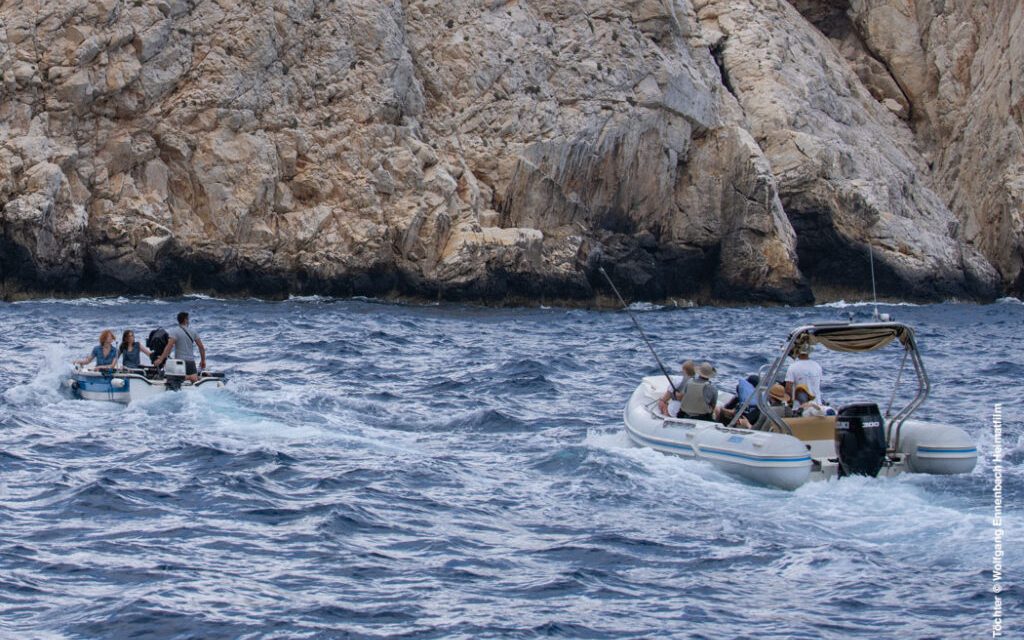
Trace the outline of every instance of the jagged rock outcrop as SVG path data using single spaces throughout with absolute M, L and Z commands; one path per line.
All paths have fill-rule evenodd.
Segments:
M 854 9 L 832 1 L 818 14 L 845 17 L 843 42 L 781 0 L 688 2 L 684 0 L 481 2 L 441 0 L 69 0 L 58 3 L 29 0 L 0 6 L 0 293 L 8 297 L 26 291 L 174 293 L 188 289 L 254 293 L 401 294 L 459 299 L 590 298 L 605 286 L 596 270 L 605 266 L 632 297 L 659 298 L 674 296 L 798 303 L 811 301 L 810 285 L 863 288 L 868 277 L 865 247 L 870 243 L 890 291 L 915 297 L 988 296 L 995 293 L 997 273 L 972 247 L 996 256 L 969 225 L 956 225 L 957 200 L 937 186 L 909 123 L 917 122 L 917 100 Z
M 868 48 L 884 61 L 914 107 L 915 126 L 948 204 L 962 222 L 959 237 L 979 249 L 998 269 L 1005 286 L 1016 295 L 1024 291 L 1024 4 L 1016 0 L 958 3 L 918 0 L 912 7 L 901 1 L 851 1 L 851 13 Z
M 825 2 L 798 0 L 793 3 L 832 40 L 881 102 L 891 98 L 893 110 L 909 122 L 937 191 L 961 223 L 955 237 L 980 251 L 996 268 L 1007 291 L 1020 295 L 1024 290 L 1024 4 L 1015 0 L 958 3 L 935 0 L 832 0 Z
M 719 51 L 723 66 L 753 134 L 766 155 L 778 180 L 783 205 L 797 233 L 801 267 L 822 285 L 856 287 L 865 281 L 870 244 L 882 269 L 880 284 L 888 293 L 932 299 L 944 295 L 969 296 L 975 292 L 995 293 L 994 272 L 985 259 L 956 239 L 957 220 L 932 189 L 927 168 L 911 134 L 899 119 L 869 92 L 827 39 L 784 0 L 712 0 L 696 3 L 706 39 Z

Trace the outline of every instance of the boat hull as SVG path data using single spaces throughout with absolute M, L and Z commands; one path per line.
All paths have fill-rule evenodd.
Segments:
M 667 453 L 709 461 L 726 471 L 759 483 L 786 489 L 795 489 L 808 481 L 812 468 L 812 459 L 805 444 L 793 436 L 726 427 L 718 423 L 699 420 L 679 420 L 660 417 L 650 409 L 662 392 L 653 379 L 645 379 L 630 399 L 623 414 L 627 434 L 633 443 Z
M 81 399 L 122 403 L 136 402 L 159 395 L 167 391 L 193 391 L 201 389 L 212 389 L 224 387 L 227 380 L 220 376 L 210 376 L 202 377 L 195 383 L 184 381 L 179 386 L 163 378 L 148 378 L 142 374 L 127 372 L 110 373 L 87 370 L 74 371 L 67 383 L 74 396 Z
M 785 489 L 795 489 L 810 480 L 820 480 L 838 476 L 840 472 L 834 441 L 834 417 L 829 424 L 798 428 L 799 419 L 793 423 L 794 435 L 730 428 L 714 422 L 666 418 L 657 413 L 657 402 L 667 387 L 665 379 L 651 376 L 644 379 L 631 396 L 624 411 L 624 424 L 627 435 L 634 444 L 674 455 L 706 460 L 728 472 L 755 482 Z M 977 450 L 967 433 L 955 426 L 907 420 L 897 434 L 889 434 L 889 442 L 894 444 L 878 476 L 887 477 L 906 472 L 947 475 L 971 472 L 976 464 Z

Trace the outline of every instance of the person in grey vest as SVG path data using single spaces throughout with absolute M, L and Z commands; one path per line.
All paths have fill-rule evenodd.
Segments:
M 659 400 L 659 410 L 663 415 L 673 417 L 678 417 L 679 409 L 684 387 L 686 383 L 695 377 L 696 373 L 696 365 L 690 360 L 686 360 L 681 364 L 682 378 L 672 381 L 672 388 L 668 389 Z
M 158 368 L 165 362 L 173 347 L 176 359 L 184 360 L 186 368 L 186 378 L 193 382 L 198 381 L 198 371 L 206 368 L 206 353 L 205 346 L 199 336 L 189 328 L 189 315 L 186 311 L 177 314 L 178 325 L 167 330 L 168 336 L 168 341 L 165 348 L 154 364 Z M 198 347 L 200 355 L 199 369 L 197 370 L 193 347 Z
M 708 362 L 704 362 L 697 369 L 697 376 L 685 384 L 680 409 L 681 416 L 685 418 L 698 419 L 712 421 L 714 417 L 718 394 L 717 388 L 711 381 L 716 372 L 713 366 Z

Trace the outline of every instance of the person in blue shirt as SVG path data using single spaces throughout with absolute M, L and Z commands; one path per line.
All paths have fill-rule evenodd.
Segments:
M 134 332 L 131 330 L 124 330 L 121 344 L 118 350 L 121 360 L 121 367 L 127 369 L 141 369 L 142 365 L 140 360 L 142 352 L 149 356 L 152 354 L 146 347 L 135 341 Z
M 108 329 L 100 333 L 99 342 L 100 344 L 94 348 L 88 357 L 73 362 L 79 365 L 87 365 L 95 359 L 96 363 L 95 370 L 111 370 L 115 368 L 118 355 L 118 351 L 114 345 L 115 337 L 114 332 Z

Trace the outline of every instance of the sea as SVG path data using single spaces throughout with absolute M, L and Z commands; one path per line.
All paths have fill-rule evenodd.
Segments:
M 914 327 L 933 389 L 916 417 L 961 426 L 976 440 L 981 454 L 973 473 L 954 476 L 852 477 L 782 491 L 737 479 L 708 464 L 631 446 L 622 429 L 623 405 L 644 376 L 659 375 L 659 367 L 632 320 L 639 322 L 658 357 L 675 373 L 682 359 L 713 362 L 723 391 L 770 362 L 794 327 L 819 321 L 871 320 L 874 305 L 842 302 L 807 308 L 737 308 L 635 305 L 628 311 L 406 304 L 367 299 L 227 300 L 196 296 L 173 299 L 101 298 L 0 303 L 0 638 L 977 638 L 1024 637 L 1024 430 L 1022 408 L 1024 305 L 1011 297 L 992 304 L 879 305 L 878 310 Z M 87 356 L 104 328 L 145 336 L 184 309 L 208 350 L 208 368 L 227 374 L 226 387 L 202 393 L 171 393 L 130 405 L 73 399 L 65 385 L 73 359 Z M 907 402 L 917 387 L 910 367 L 899 377 L 901 351 L 893 345 L 871 355 L 813 353 L 824 369 L 823 396 L 835 406 L 854 401 Z

